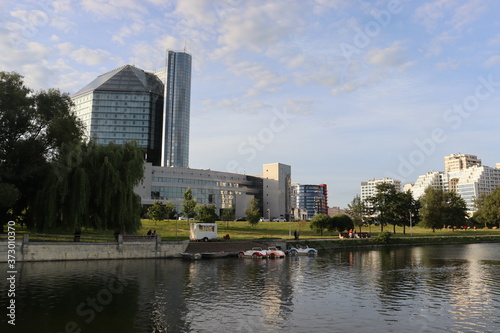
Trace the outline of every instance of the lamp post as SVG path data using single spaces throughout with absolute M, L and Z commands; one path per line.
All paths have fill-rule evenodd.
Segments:
M 268 215 L 268 220 L 271 221 L 270 216 L 270 209 L 267 209 Z
M 409 210 L 410 224 L 410 234 L 412 237 L 412 217 L 411 210 Z

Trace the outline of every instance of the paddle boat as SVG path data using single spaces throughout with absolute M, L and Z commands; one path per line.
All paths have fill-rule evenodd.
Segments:
M 251 258 L 256 259 L 263 258 L 267 258 L 269 254 L 267 250 L 264 250 L 260 247 L 255 247 L 250 250 L 245 251 L 241 251 L 238 253 L 238 257 L 241 258 Z
M 218 252 L 205 252 L 201 253 L 202 258 L 207 259 L 220 258 L 227 257 L 229 253 L 222 251 Z
M 299 246 L 297 247 L 293 247 L 287 251 L 288 254 L 292 256 L 304 255 L 313 256 L 318 254 L 318 252 L 317 250 L 313 248 L 309 248 L 308 246 Z
M 268 247 L 267 253 L 268 251 L 268 257 L 271 259 L 279 258 L 283 258 L 285 257 L 285 253 L 281 250 L 276 247 Z

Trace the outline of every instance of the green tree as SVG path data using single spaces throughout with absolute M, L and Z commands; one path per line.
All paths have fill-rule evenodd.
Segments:
M 250 203 L 250 204 L 249 208 L 245 211 L 246 219 L 251 226 L 255 226 L 258 224 L 261 214 L 259 207 L 259 203 L 257 198 L 253 198 Z
M 414 199 L 412 194 L 410 190 L 406 192 L 397 192 L 395 198 L 394 196 L 393 209 L 394 209 L 393 213 L 395 217 L 394 224 L 393 233 L 396 234 L 395 226 L 397 225 L 403 227 L 403 233 L 406 234 L 406 227 L 411 225 L 415 225 L 418 221 L 418 212 L 419 202 Z
M 184 201 L 182 207 L 182 212 L 186 218 L 194 218 L 196 215 L 196 209 L 197 203 L 196 199 L 193 199 L 191 188 L 188 188 L 184 193 Z
M 329 227 L 328 225 L 328 230 L 331 231 L 337 230 L 338 232 L 342 232 L 346 230 L 352 229 L 354 228 L 354 224 L 352 219 L 349 215 L 345 214 L 336 214 L 330 218 Z
M 354 224 L 354 226 L 359 227 L 359 232 L 362 232 L 362 226 L 363 226 L 365 222 L 365 218 L 368 214 L 368 209 L 364 201 L 360 199 L 362 198 L 358 195 L 357 194 L 350 204 L 348 204 L 347 214 L 351 217 Z
M 53 171 L 51 163 L 59 158 L 65 144 L 81 141 L 83 136 L 83 126 L 71 109 L 73 104 L 69 95 L 53 90 L 35 92 L 24 85 L 23 77 L 16 73 L 0 72 L 0 174 L 1 184 L 9 184 L 0 186 L 4 188 L 4 195 L 8 194 L 8 201 L 3 201 L 0 213 L 0 220 L 4 223 L 7 219 L 7 211 L 11 212 L 11 216 L 23 216 L 29 225 L 33 224 L 29 216 L 25 216 L 33 206 L 38 191 Z
M 221 216 L 221 220 L 226 222 L 226 229 L 229 225 L 229 221 L 233 221 L 235 218 L 235 209 L 232 205 L 230 208 L 226 208 L 222 209 Z
M 215 211 L 216 211 L 216 206 L 214 205 L 209 205 L 203 204 L 205 205 L 198 205 L 197 207 L 197 211 L 198 217 L 200 222 L 207 223 L 215 223 L 218 217 Z
M 420 218 L 419 226 L 426 228 L 431 228 L 435 233 L 435 229 L 443 227 L 444 225 L 457 226 L 465 225 L 467 220 L 466 202 L 455 192 L 445 192 L 441 189 L 435 189 L 431 187 L 428 187 L 421 198 L 420 203 L 421 207 L 419 212 Z
M 176 206 L 173 202 L 169 201 L 168 200 L 165 204 L 165 214 L 167 219 L 174 219 L 177 213 Z
M 155 201 L 152 206 L 149 207 L 147 211 L 148 214 L 153 221 L 155 221 L 155 226 L 157 221 L 162 221 L 164 218 L 166 214 L 166 210 L 164 205 L 160 202 L 159 201 Z
M 107 145 L 98 145 L 93 139 L 87 144 L 73 145 L 64 149 L 57 163 L 53 163 L 52 171 L 46 178 L 34 201 L 33 209 L 30 209 L 33 226 L 42 231 L 49 230 L 55 227 L 59 227 L 77 231 L 84 227 L 100 230 L 106 229 L 133 232 L 140 228 L 140 218 L 141 208 L 140 197 L 134 193 L 133 188 L 143 177 L 143 151 L 134 141 L 121 145 L 111 143 Z
M 500 187 L 497 187 L 496 189 L 487 195 L 485 194 L 481 196 L 477 203 L 478 209 L 474 215 L 475 218 L 486 226 L 487 228 L 488 224 L 495 225 L 500 229 Z
M 321 237 L 323 234 L 324 230 L 329 228 L 331 224 L 331 217 L 326 214 L 315 214 L 311 220 L 310 224 L 310 228 L 320 233 Z
M 468 219 L 467 206 L 465 201 L 460 195 L 453 191 L 451 192 L 445 192 L 445 207 L 443 225 L 460 226 L 466 226 L 468 223 Z
M 377 220 L 380 224 L 381 232 L 383 232 L 384 226 L 388 224 L 397 224 L 398 216 L 396 206 L 397 208 L 397 193 L 396 188 L 394 184 L 384 182 L 376 185 L 376 194 L 366 200 L 371 204 L 372 214 L 377 214 Z

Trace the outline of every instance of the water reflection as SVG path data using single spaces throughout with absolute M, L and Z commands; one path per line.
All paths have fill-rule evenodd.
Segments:
M 500 261 L 498 257 L 500 244 L 480 244 L 387 248 L 371 250 L 341 251 L 323 253 L 316 258 L 296 257 L 277 260 L 258 260 L 230 258 L 198 261 L 164 260 L 94 261 L 84 262 L 19 263 L 16 301 L 18 305 L 16 332 L 64 332 L 68 323 L 73 323 L 84 332 L 302 332 L 357 332 L 368 329 L 372 332 L 429 332 L 442 331 L 465 332 L 496 332 L 500 330 Z M 7 301 L 7 285 L 4 279 L 0 284 L 2 305 Z M 2 315 L 2 328 L 7 323 Z

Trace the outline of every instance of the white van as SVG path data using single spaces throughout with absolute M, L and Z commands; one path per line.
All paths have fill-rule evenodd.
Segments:
M 198 240 L 207 241 L 211 239 L 216 239 L 217 237 L 217 223 L 190 223 L 190 240 Z

